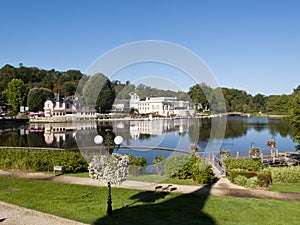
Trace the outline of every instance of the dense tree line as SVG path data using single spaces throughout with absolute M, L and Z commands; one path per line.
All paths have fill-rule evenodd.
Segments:
M 27 97 L 30 90 L 36 88 L 42 88 L 51 90 L 53 93 L 57 93 L 59 90 L 62 95 L 67 96 L 74 95 L 79 81 L 84 75 L 78 70 L 69 70 L 65 72 L 56 71 L 55 69 L 50 70 L 46 70 L 33 67 L 26 67 L 20 64 L 20 67 L 16 68 L 10 65 L 4 65 L 0 70 L 0 106 L 11 106 L 13 114 L 19 111 L 19 106 L 26 106 L 27 101 Z M 18 87 L 18 91 L 16 92 L 23 96 L 21 97 L 13 97 L 16 88 L 16 84 Z M 15 99 L 19 99 L 16 102 Z
M 72 96 L 77 92 L 85 97 L 86 104 L 93 107 L 99 112 L 109 112 L 115 99 L 130 99 L 129 93 L 133 92 L 137 92 L 141 99 L 150 96 L 154 97 L 157 96 L 176 97 L 180 100 L 187 100 L 193 103 L 198 111 L 210 110 L 216 113 L 227 111 L 234 111 L 252 113 L 259 113 L 257 112 L 280 114 L 287 114 L 291 105 L 295 102 L 296 94 L 299 93 L 299 87 L 290 95 L 283 94 L 281 95 L 273 95 L 267 96 L 260 94 L 253 96 L 245 91 L 231 88 L 212 88 L 204 83 L 196 84 L 190 88 L 188 92 L 178 91 L 163 90 L 140 84 L 136 86 L 127 81 L 124 84 L 117 80 L 111 81 L 103 74 L 97 74 L 91 77 L 84 75 L 78 70 L 69 70 L 65 72 L 53 70 L 46 70 L 33 67 L 26 67 L 22 65 L 17 68 L 10 65 L 5 65 L 0 70 L 0 106 L 10 106 L 13 113 L 18 112 L 20 106 L 29 106 L 32 111 L 42 110 L 44 100 L 51 97 L 59 91 L 62 96 Z
M 212 88 L 204 83 L 196 84 L 190 88 L 188 92 L 164 90 L 150 87 L 143 84 L 136 86 L 127 81 L 123 84 L 119 81 L 110 81 L 104 74 L 97 74 L 90 76 L 83 74 L 78 70 L 69 70 L 65 72 L 53 70 L 46 70 L 33 67 L 26 67 L 21 64 L 18 68 L 8 65 L 3 66 L 0 70 L 0 112 L 10 110 L 12 116 L 19 112 L 20 106 L 28 106 L 31 111 L 36 111 L 43 110 L 43 104 L 45 100 L 52 97 L 59 91 L 62 96 L 72 96 L 76 93 L 85 98 L 85 106 L 94 107 L 99 113 L 106 113 L 110 111 L 115 99 L 130 99 L 130 92 L 137 92 L 141 99 L 149 96 L 153 97 L 158 96 L 172 97 L 176 96 L 180 100 L 187 100 L 193 103 L 197 111 L 202 111 L 209 110 L 214 113 L 218 113 L 226 111 L 231 112 L 235 111 L 249 113 L 289 114 L 289 118 L 293 128 L 293 134 L 294 140 L 300 143 L 300 85 L 296 88 L 292 94 L 273 95 L 267 96 L 260 94 L 253 96 L 245 91 L 231 88 Z
M 290 106 L 290 101 L 293 95 L 288 95 L 284 94 L 280 95 L 273 95 L 267 96 L 260 94 L 253 96 L 245 91 L 231 88 L 218 88 L 214 89 L 207 86 L 207 85 L 203 83 L 201 84 L 197 84 L 190 88 L 188 93 L 196 107 L 198 111 L 208 108 L 214 108 L 218 109 L 222 108 L 220 102 L 218 107 L 212 107 L 212 104 L 216 104 L 214 99 L 217 99 L 216 96 L 217 91 L 221 91 L 223 95 L 223 98 L 219 98 L 219 101 L 223 101 L 227 112 L 235 112 L 256 113 L 263 112 L 261 113 L 276 114 L 287 114 Z M 217 109 L 212 111 L 218 111 Z
M 291 95 L 289 107 L 290 122 L 291 122 L 293 129 L 292 131 L 293 133 L 294 140 L 299 143 L 300 143 L 300 85 L 294 90 L 294 91 L 292 95 Z M 300 144 L 299 144 L 297 148 L 300 150 Z

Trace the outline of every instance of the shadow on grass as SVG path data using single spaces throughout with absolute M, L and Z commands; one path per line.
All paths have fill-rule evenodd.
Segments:
M 211 189 L 211 186 L 205 186 L 193 193 L 189 194 L 175 195 L 174 199 L 170 197 L 168 192 L 158 192 L 146 191 L 130 197 L 130 199 L 136 199 L 136 201 L 132 204 L 119 209 L 114 210 L 112 216 L 106 216 L 98 219 L 92 224 L 97 225 L 148 225 L 153 225 L 157 224 L 162 225 L 200 225 L 198 224 L 212 225 L 216 224 L 213 218 L 202 211 Z M 164 200 L 168 195 L 168 199 Z M 159 202 L 155 201 L 159 200 Z

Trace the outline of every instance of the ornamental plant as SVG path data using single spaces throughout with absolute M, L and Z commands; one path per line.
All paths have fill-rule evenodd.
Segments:
M 103 154 L 98 154 L 94 155 L 90 163 L 89 164 L 89 174 L 91 178 L 99 180 L 103 180 L 108 184 L 118 185 L 125 181 L 127 179 L 129 168 L 129 157 L 126 155 L 122 155 L 117 153 L 113 153 L 112 155 L 107 154 L 101 155 Z

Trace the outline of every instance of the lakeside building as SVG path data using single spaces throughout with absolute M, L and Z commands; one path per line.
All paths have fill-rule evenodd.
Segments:
M 76 105 L 79 105 L 79 99 L 70 97 L 66 98 L 62 98 L 59 93 L 58 93 L 56 98 L 51 98 L 45 101 L 44 106 L 44 117 L 37 118 L 40 120 L 44 120 L 65 121 L 69 121 L 75 118 L 77 119 L 84 120 L 95 119 L 96 117 L 96 111 L 91 109 L 81 108 L 83 109 L 77 109 Z
M 140 100 L 137 104 L 136 108 L 137 108 L 140 114 L 153 114 L 161 116 L 173 116 L 188 117 L 193 115 L 195 111 L 194 110 L 190 105 L 189 101 L 180 101 L 175 97 L 147 97 L 144 101 Z
M 112 107 L 114 112 L 128 112 L 132 109 L 137 109 L 140 114 L 144 114 L 148 115 L 150 114 L 167 117 L 169 116 L 190 117 L 195 113 L 193 107 L 190 107 L 190 101 L 180 101 L 175 97 L 146 97 L 145 100 L 141 100 L 139 96 L 135 93 L 130 93 L 130 100 L 124 100 L 116 99 Z
M 112 112 L 124 112 L 129 113 L 131 109 L 136 108 L 137 104 L 140 100 L 139 96 L 134 92 L 132 92 L 128 95 L 130 95 L 130 99 L 115 99 L 115 100 L 112 106 Z

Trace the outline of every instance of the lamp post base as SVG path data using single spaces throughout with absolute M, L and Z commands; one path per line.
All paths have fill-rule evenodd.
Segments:
M 111 192 L 111 185 L 109 181 L 108 183 L 108 194 L 107 205 L 107 209 L 106 214 L 107 216 L 111 216 L 112 214 L 112 207 Z

